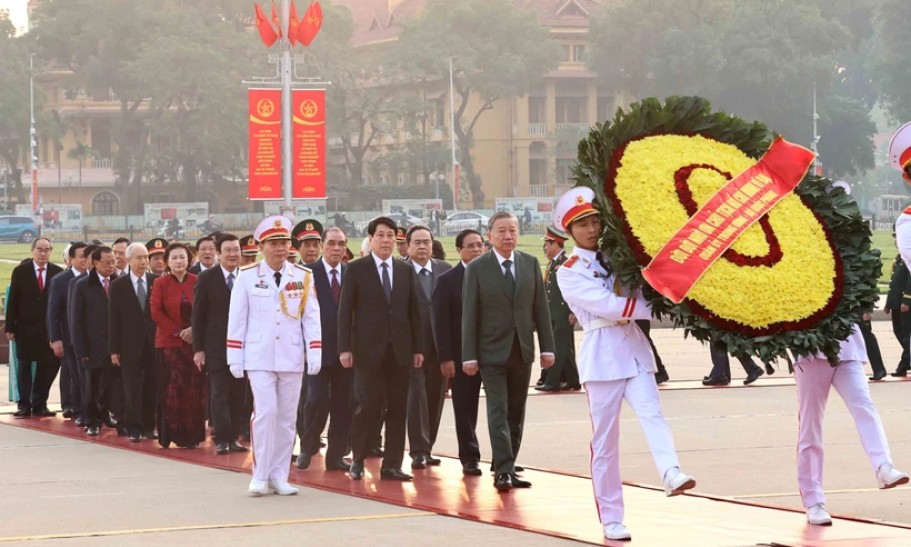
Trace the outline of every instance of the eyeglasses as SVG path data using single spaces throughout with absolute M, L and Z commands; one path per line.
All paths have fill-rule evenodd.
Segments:
M 485 244 L 481 243 L 471 243 L 473 244 L 468 244 L 464 245 L 464 248 L 473 249 L 479 248 L 483 248 Z

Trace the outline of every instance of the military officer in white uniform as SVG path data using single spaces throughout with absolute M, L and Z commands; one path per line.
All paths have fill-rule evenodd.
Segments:
M 585 333 L 577 362 L 581 381 L 588 395 L 593 432 L 591 470 L 594 491 L 605 538 L 626 541 L 632 536 L 623 524 L 624 512 L 619 455 L 619 423 L 621 404 L 624 398 L 638 416 L 668 496 L 677 495 L 695 486 L 695 479 L 681 472 L 670 430 L 661 412 L 654 375 L 657 371 L 653 353 L 646 337 L 634 320 L 651 319 L 649 303 L 638 294 L 619 286 L 606 268 L 598 246 L 602 228 L 597 210 L 593 206 L 594 192 L 587 188 L 574 188 L 562 196 L 555 207 L 554 226 L 572 236 L 575 246 L 573 254 L 557 271 L 557 281 L 563 296 Z
M 838 366 L 833 367 L 824 356 L 816 355 L 795 359 L 794 372 L 798 393 L 798 407 L 799 429 L 797 457 L 797 471 L 799 491 L 807 513 L 808 523 L 816 525 L 832 525 L 832 520 L 825 506 L 825 496 L 822 485 L 823 473 L 823 421 L 827 399 L 832 386 L 839 393 L 853 418 L 864 449 L 874 471 L 880 488 L 887 489 L 909 482 L 909 477 L 893 467 L 888 443 L 879 414 L 870 396 L 868 381 L 865 375 L 864 363 L 867 359 L 866 347 L 858 325 L 854 325 L 854 329 L 850 337 L 841 343 Z
M 242 268 L 231 293 L 227 338 L 227 362 L 233 375 L 240 379 L 246 371 L 254 397 L 254 409 L 251 440 L 254 457 L 253 474 L 248 490 L 255 495 L 267 494 L 271 490 L 281 495 L 297 494 L 298 490 L 287 483 L 295 434 L 295 420 L 303 374 L 315 375 L 319 372 L 321 360 L 321 333 L 320 312 L 311 273 L 307 268 L 287 262 L 291 241 L 291 223 L 286 217 L 272 216 L 262 221 L 254 233 L 265 260 Z
M 891 139 L 889 150 L 889 158 L 891 166 L 899 171 L 907 184 L 911 185 L 911 122 L 908 122 L 898 129 Z M 897 246 L 904 262 L 911 268 L 911 207 L 907 207 L 897 219 L 895 229 Z

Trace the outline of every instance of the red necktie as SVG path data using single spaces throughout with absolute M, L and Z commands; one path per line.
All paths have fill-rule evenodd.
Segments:
M 39 291 L 42 292 L 44 291 L 44 284 L 43 273 L 45 269 L 44 267 L 39 267 L 38 270 L 38 283 Z
M 332 277 L 331 282 L 331 289 L 333 298 L 336 304 L 340 299 L 340 292 L 341 290 L 339 281 L 337 276 L 337 272 L 335 268 L 331 268 L 331 273 Z

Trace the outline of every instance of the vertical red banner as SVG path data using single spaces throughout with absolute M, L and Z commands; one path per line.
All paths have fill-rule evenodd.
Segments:
M 326 134 L 325 90 L 298 90 L 292 91 L 292 199 L 326 199 L 326 172 L 325 168 Z
M 248 195 L 249 199 L 279 199 L 283 196 L 281 170 L 281 89 L 248 89 L 249 122 L 248 127 L 249 153 L 249 172 Z

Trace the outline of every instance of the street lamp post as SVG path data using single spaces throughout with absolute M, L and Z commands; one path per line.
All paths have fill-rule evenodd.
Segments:
M 457 167 L 455 134 L 454 130 L 455 118 L 454 84 L 453 71 L 453 61 L 454 57 L 449 57 L 450 110 L 450 130 L 451 152 L 451 161 L 453 176 L 453 211 L 458 211 L 459 189 L 459 171 Z

